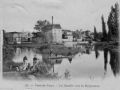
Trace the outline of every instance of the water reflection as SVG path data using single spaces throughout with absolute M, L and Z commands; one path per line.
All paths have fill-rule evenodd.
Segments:
M 32 65 L 33 61 L 34 55 L 36 55 L 40 62 L 39 71 L 39 72 L 44 73 L 44 72 L 49 73 L 57 73 L 57 75 L 62 77 L 66 77 L 70 76 L 74 78 L 79 77 L 77 78 L 83 77 L 88 78 L 93 77 L 97 78 L 98 77 L 104 77 L 107 73 L 109 74 L 108 76 L 112 75 L 110 70 L 110 66 L 114 76 L 115 76 L 119 74 L 120 66 L 119 58 L 119 54 L 117 50 L 113 49 L 104 48 L 96 45 L 95 46 L 91 45 L 80 45 L 76 47 L 79 49 L 79 53 L 78 53 L 74 55 L 73 56 L 72 52 L 69 52 L 65 55 L 61 55 L 54 53 L 47 52 L 50 50 L 38 48 L 14 48 L 14 51 L 10 53 L 15 53 L 12 55 L 14 55 L 11 61 L 12 61 L 15 63 L 21 63 L 23 59 L 24 56 L 27 56 L 29 63 L 31 63 Z M 46 67 L 47 65 L 47 69 Z
M 119 74 L 120 68 L 119 54 L 120 54 L 118 50 L 113 48 L 113 49 L 108 48 L 110 49 L 106 48 L 105 48 L 103 49 L 104 55 L 104 67 L 105 73 L 107 73 L 107 69 L 108 63 L 110 66 L 112 71 L 115 77 L 117 74 Z M 99 55 L 99 51 L 102 50 L 96 46 L 95 47 L 95 52 L 96 58 L 98 58 L 100 54 Z M 108 55 L 109 53 L 109 58 L 110 60 L 108 60 Z M 108 62 L 109 61 L 109 63 Z
M 97 45 L 94 46 L 95 51 L 95 55 L 97 59 L 99 56 L 99 54 L 98 49 L 99 49 Z
M 120 67 L 119 55 L 118 51 L 113 50 L 109 50 L 110 54 L 110 65 L 114 75 L 116 76 L 118 73 L 119 75 Z
M 17 63 L 23 62 L 22 61 L 25 55 L 26 56 L 28 57 L 28 61 L 32 64 L 33 59 L 35 55 L 42 61 L 42 55 L 37 53 L 36 54 L 36 49 L 34 48 L 17 48 L 16 47 L 14 56 L 13 61 Z
M 104 50 L 104 67 L 105 73 L 107 71 L 107 67 L 108 59 L 108 49 L 106 47 Z
M 72 58 L 68 58 L 69 62 L 72 63 Z

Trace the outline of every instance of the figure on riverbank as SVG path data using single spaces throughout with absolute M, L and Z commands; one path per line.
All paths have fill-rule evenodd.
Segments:
M 36 54 L 33 59 L 33 67 L 37 62 L 38 60 Z
M 48 67 L 50 66 L 46 66 L 48 65 L 44 62 L 39 60 L 36 56 L 36 54 L 33 59 L 33 66 L 31 67 L 30 74 L 44 74 L 48 72 Z
M 65 73 L 64 74 L 66 79 L 69 79 L 70 77 L 70 72 L 66 69 Z
M 21 66 L 20 67 L 20 71 L 28 70 L 29 66 L 28 60 L 26 55 L 25 57 L 24 55 L 23 60 L 23 62 Z
M 33 73 L 37 72 L 37 68 L 35 67 L 37 67 L 38 59 L 36 55 L 35 55 L 33 59 L 33 66 L 31 68 L 31 72 Z

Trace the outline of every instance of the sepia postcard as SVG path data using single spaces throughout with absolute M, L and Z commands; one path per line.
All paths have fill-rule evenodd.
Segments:
M 107 90 L 120 90 L 120 59 L 119 57 L 120 51 L 120 1 L 119 0 L 0 0 L 0 90 L 47 90 L 54 90 L 59 89 L 64 90 L 68 89 L 73 90 Z

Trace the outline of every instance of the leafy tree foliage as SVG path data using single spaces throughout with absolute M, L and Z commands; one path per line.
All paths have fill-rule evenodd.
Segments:
M 97 41 L 97 33 L 95 25 L 94 28 L 94 41 Z
M 42 31 L 42 28 L 45 26 L 50 24 L 50 22 L 46 20 L 38 20 L 34 28 L 35 30 Z
M 102 41 L 107 41 L 107 35 L 106 26 L 103 15 L 101 18 L 102 22 L 102 30 L 103 36 Z
M 118 15 L 119 11 L 119 7 L 118 3 L 116 3 L 114 8 L 112 5 L 111 10 L 111 11 L 108 18 L 108 22 L 107 22 L 109 30 L 108 35 L 109 41 L 118 41 L 119 37 L 119 13 Z

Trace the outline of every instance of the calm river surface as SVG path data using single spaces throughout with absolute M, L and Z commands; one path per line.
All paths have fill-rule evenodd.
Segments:
M 58 73 L 58 75 L 62 77 L 66 71 L 69 72 L 70 77 L 73 78 L 103 78 L 112 76 L 116 76 L 115 77 L 119 75 L 120 67 L 120 61 L 118 57 L 118 51 L 114 50 L 107 49 L 100 49 L 95 46 L 89 47 L 91 48 L 86 48 L 82 46 L 81 45 L 81 49 L 79 53 L 75 54 L 72 58 L 73 59 L 63 58 L 58 60 L 59 62 L 54 63 L 54 66 L 52 70 L 51 68 L 51 72 L 52 72 L 54 68 L 54 72 L 57 73 Z M 43 54 L 39 52 L 38 54 L 39 49 L 35 48 L 15 48 L 14 55 L 12 59 L 13 62 L 17 63 L 21 63 L 23 61 L 23 57 L 26 56 L 27 56 L 28 60 L 28 62 L 32 64 L 34 55 L 36 55 L 39 60 L 42 61 L 43 59 Z

